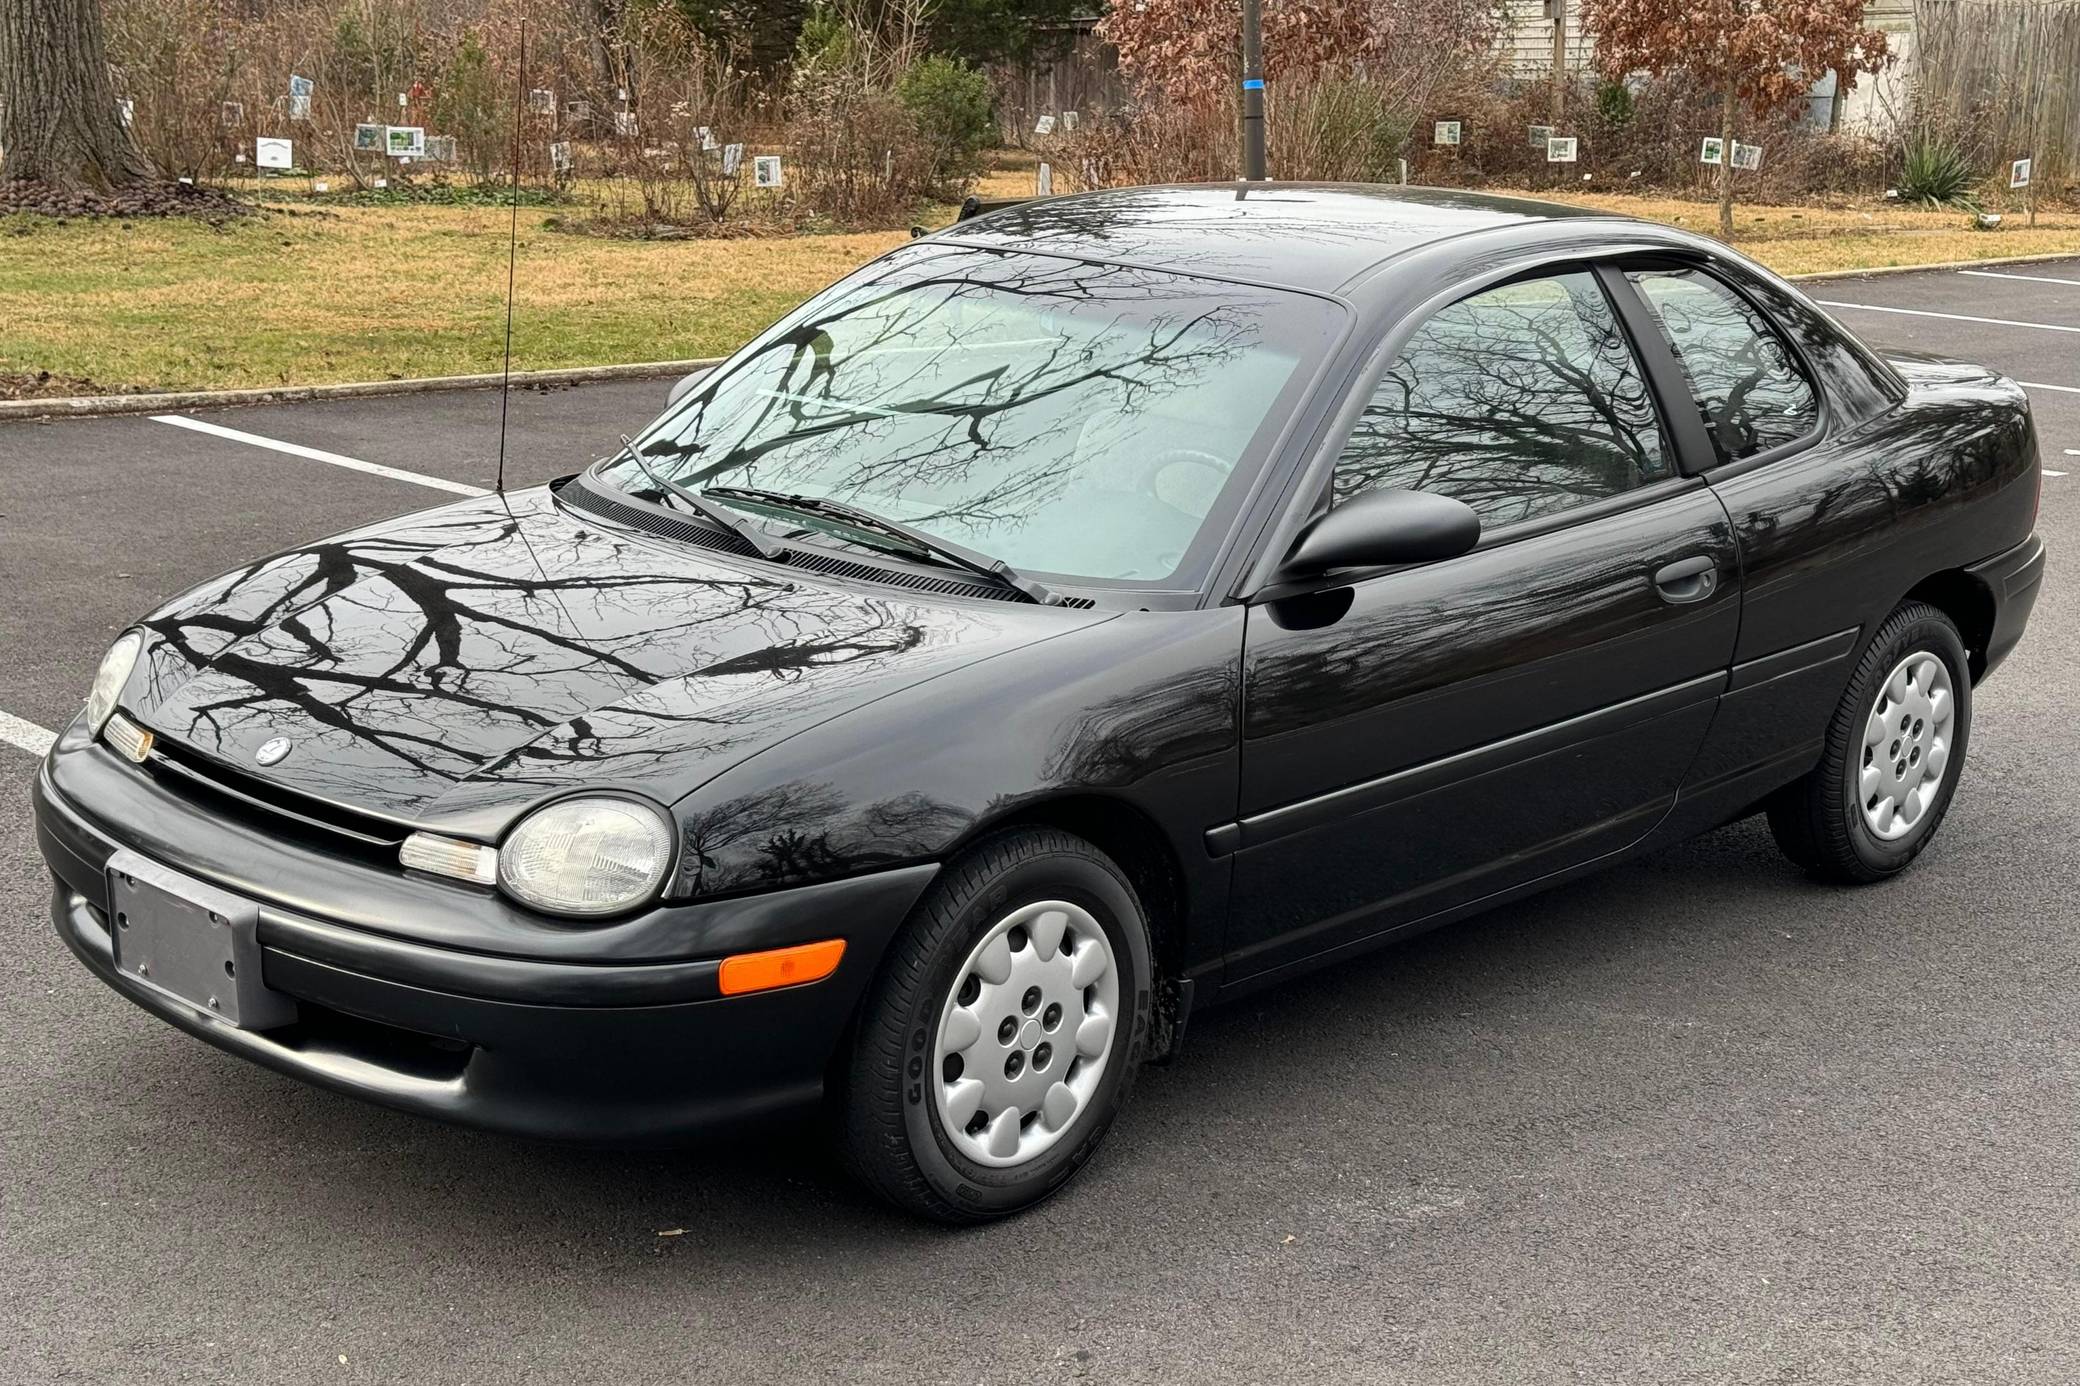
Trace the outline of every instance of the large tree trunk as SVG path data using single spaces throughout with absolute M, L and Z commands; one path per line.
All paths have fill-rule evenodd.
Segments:
M 158 179 L 123 122 L 107 65 L 100 0 L 0 0 L 0 178 L 38 181 L 64 188 L 93 188 L 107 192 Z
M 591 0 L 584 23 L 587 54 L 593 70 L 595 85 L 602 103 L 618 84 L 609 42 L 618 37 L 620 28 L 620 0 Z
M 1722 240 L 1731 241 L 1733 234 L 1732 205 L 1733 200 L 1732 165 L 1736 125 L 1735 117 L 1738 101 L 1738 91 L 1735 78 L 1728 75 L 1722 93 L 1721 134 L 1721 159 L 1717 173 L 1719 234 Z

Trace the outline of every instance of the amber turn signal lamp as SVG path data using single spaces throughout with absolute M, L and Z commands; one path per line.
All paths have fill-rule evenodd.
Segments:
M 838 939 L 731 956 L 722 961 L 719 974 L 720 992 L 726 996 L 792 986 L 821 980 L 835 971 L 845 950 L 845 941 Z
M 148 759 L 155 740 L 154 734 L 118 712 L 111 715 L 102 731 L 103 739 L 125 757 L 136 763 L 142 763 Z

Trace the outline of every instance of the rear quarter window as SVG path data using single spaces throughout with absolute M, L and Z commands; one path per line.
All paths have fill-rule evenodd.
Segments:
M 1698 268 L 1629 270 L 1629 278 L 1648 304 L 1676 355 L 1721 461 L 1735 461 L 1798 441 L 1818 428 L 1821 406 L 1818 392 L 1768 316 L 1732 288 Z

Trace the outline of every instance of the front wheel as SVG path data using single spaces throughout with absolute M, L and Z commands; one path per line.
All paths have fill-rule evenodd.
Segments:
M 1776 795 L 1769 805 L 1769 823 L 1780 846 L 1792 860 L 1825 878 L 1854 883 L 1878 882 L 1902 871 L 1926 846 L 1947 811 L 1964 762 L 1971 722 L 1971 686 L 1966 652 L 1954 624 L 1939 610 L 1923 602 L 1909 602 L 1896 609 L 1878 629 L 1830 723 L 1820 766 Z
M 989 838 L 948 865 L 894 943 L 866 1003 L 843 1095 L 844 1146 L 849 1163 L 864 1182 L 901 1207 L 937 1220 L 971 1224 L 1017 1212 L 1053 1194 L 1090 1158 L 1121 1106 L 1143 1056 L 1149 1019 L 1152 966 L 1148 924 L 1121 869 L 1090 844 L 1059 830 L 1027 827 Z

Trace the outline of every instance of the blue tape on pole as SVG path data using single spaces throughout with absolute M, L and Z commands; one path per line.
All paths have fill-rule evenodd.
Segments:
M 1243 90 L 1260 90 L 1264 89 L 1265 84 L 1262 79 L 1245 79 L 1242 84 Z

